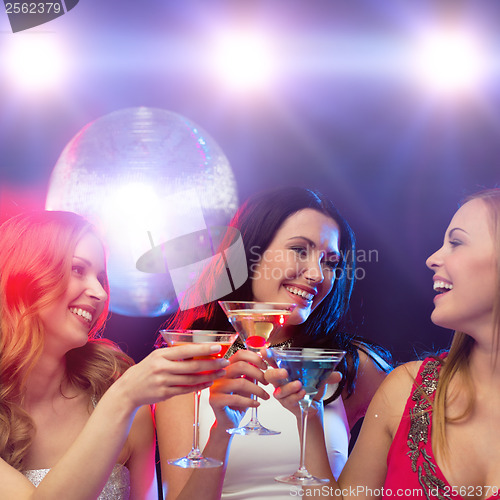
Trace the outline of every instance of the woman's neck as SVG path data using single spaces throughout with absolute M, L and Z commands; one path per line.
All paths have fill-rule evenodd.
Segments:
M 269 340 L 272 345 L 280 344 L 289 340 L 293 338 L 293 328 L 287 327 L 283 327 L 270 337 Z
M 60 396 L 66 380 L 66 363 L 65 358 L 54 359 L 54 358 L 42 355 L 28 377 L 26 386 L 25 401 L 26 405 L 39 403 L 41 401 L 51 400 L 56 397 Z
M 500 378 L 500 346 L 496 345 L 494 341 L 488 342 L 480 342 L 476 341 L 472 347 L 472 348 L 469 360 L 470 372 L 473 380 L 481 384 L 487 383 L 489 381 L 496 383 Z

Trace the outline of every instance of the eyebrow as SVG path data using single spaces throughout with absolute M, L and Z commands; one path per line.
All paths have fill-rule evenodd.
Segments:
M 456 227 L 451 229 L 450 229 L 448 233 L 448 237 L 451 238 L 454 231 L 460 231 L 468 235 L 469 233 L 463 229 L 458 227 Z
M 83 262 L 88 266 L 90 267 L 91 266 L 91 262 L 86 259 L 82 257 L 80 257 L 76 255 L 74 255 L 73 258 L 77 259 Z
M 88 260 L 82 257 L 75 255 L 72 257 L 81 261 L 86 264 L 87 267 L 92 267 L 92 263 Z M 106 269 L 104 269 L 98 273 L 107 279 L 108 279 L 108 277 Z
M 288 241 L 296 239 L 302 239 L 308 242 L 309 245 L 314 248 L 316 246 L 315 242 L 308 238 L 304 236 L 296 236 L 289 238 Z M 333 256 L 339 259 L 341 255 L 339 251 L 332 251 L 326 253 L 326 256 L 329 257 Z

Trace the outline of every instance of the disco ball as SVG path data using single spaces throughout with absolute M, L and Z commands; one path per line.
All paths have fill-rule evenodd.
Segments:
M 51 174 L 46 203 L 47 210 L 67 210 L 83 215 L 97 226 L 103 235 L 108 251 L 108 270 L 111 293 L 110 309 L 117 313 L 130 316 L 157 316 L 173 312 L 179 305 L 169 273 L 141 272 L 136 265 L 141 256 L 167 241 L 213 226 L 226 225 L 238 207 L 236 185 L 230 164 L 219 146 L 204 130 L 183 116 L 166 110 L 140 107 L 120 110 L 100 118 L 84 127 L 65 147 Z

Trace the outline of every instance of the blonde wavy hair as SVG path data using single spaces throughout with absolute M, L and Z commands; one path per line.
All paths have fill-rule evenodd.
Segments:
M 0 457 L 18 470 L 23 471 L 23 460 L 31 444 L 34 430 L 34 424 L 28 413 L 22 408 L 28 377 L 39 358 L 44 346 L 45 330 L 39 315 L 41 309 L 60 300 L 68 285 L 75 247 L 84 234 L 90 232 L 97 234 L 94 228 L 82 217 L 71 212 L 53 211 L 41 211 L 15 216 L 0 226 Z M 89 332 L 89 340 L 85 346 L 69 351 L 66 355 L 66 376 L 69 383 L 98 400 L 112 383 L 134 362 L 112 342 L 98 338 L 108 315 L 109 297 L 103 312 Z M 110 296 L 107 282 L 103 285 Z
M 435 430 L 433 438 L 433 448 L 441 453 L 445 460 L 448 455 L 448 448 L 446 438 L 446 423 L 450 421 L 456 421 L 467 417 L 473 409 L 474 395 L 469 363 L 470 356 L 475 340 L 466 333 L 455 331 L 451 345 L 440 372 L 433 409 L 433 426 Z M 493 343 L 493 362 L 497 362 L 497 349 L 500 337 L 500 188 L 481 191 L 464 199 L 464 204 L 472 200 L 481 200 L 487 208 L 490 216 L 489 220 L 490 228 L 497 254 L 497 271 L 496 275 L 497 283 L 496 296 L 493 310 L 495 327 Z M 460 376 L 467 398 L 467 405 L 462 415 L 452 419 L 446 415 L 446 404 L 449 397 L 449 389 L 451 380 L 456 376 Z

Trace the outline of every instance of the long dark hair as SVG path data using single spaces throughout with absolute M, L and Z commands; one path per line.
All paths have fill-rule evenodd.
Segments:
M 223 300 L 252 300 L 252 270 L 269 246 L 279 229 L 287 218 L 301 210 L 309 208 L 324 214 L 336 221 L 340 229 L 340 250 L 341 259 L 337 268 L 333 289 L 310 315 L 305 323 L 288 328 L 293 328 L 294 343 L 308 344 L 320 341 L 324 342 L 326 338 L 334 337 L 347 311 L 354 283 L 355 267 L 355 239 L 353 231 L 329 199 L 318 192 L 298 187 L 277 189 L 259 193 L 248 199 L 237 212 L 230 223 L 230 227 L 235 228 L 240 232 L 244 247 L 248 274 L 248 278 L 243 285 L 220 299 Z M 167 328 L 192 328 L 201 324 L 206 328 L 228 329 L 229 325 L 226 316 L 216 301 L 210 301 L 204 305 L 177 312 L 175 316 L 167 322 Z M 199 288 L 203 290 L 204 296 L 210 296 L 210 290 L 215 287 L 218 271 L 211 270 L 200 280 Z
M 373 350 L 390 364 L 390 355 L 381 347 L 346 332 L 344 323 L 354 283 L 356 259 L 355 250 L 355 237 L 351 228 L 330 200 L 319 192 L 299 187 L 290 187 L 261 192 L 249 198 L 237 212 L 230 223 L 230 227 L 238 229 L 243 242 L 248 273 L 248 278 L 243 285 L 219 300 L 252 300 L 252 269 L 270 245 L 277 232 L 288 217 L 306 208 L 313 209 L 332 218 L 340 227 L 340 261 L 336 271 L 336 279 L 332 290 L 311 314 L 304 323 L 287 327 L 292 331 L 292 345 L 336 348 L 347 351 L 347 355 L 338 369 L 345 375 L 334 396 L 337 397 L 346 386 L 349 396 L 354 391 L 356 374 L 359 362 L 358 347 L 364 346 L 368 352 Z M 211 291 L 215 289 L 220 273 L 226 269 L 212 267 L 206 270 L 197 284 L 193 303 L 204 304 L 189 308 L 186 305 L 164 324 L 164 328 L 216 329 L 225 330 L 231 329 L 226 316 L 218 304 L 216 300 L 204 301 L 202 297 L 213 297 Z M 227 239 L 223 241 L 222 248 L 227 248 L 234 240 L 234 231 L 229 230 Z M 161 345 L 161 337 L 156 344 Z

